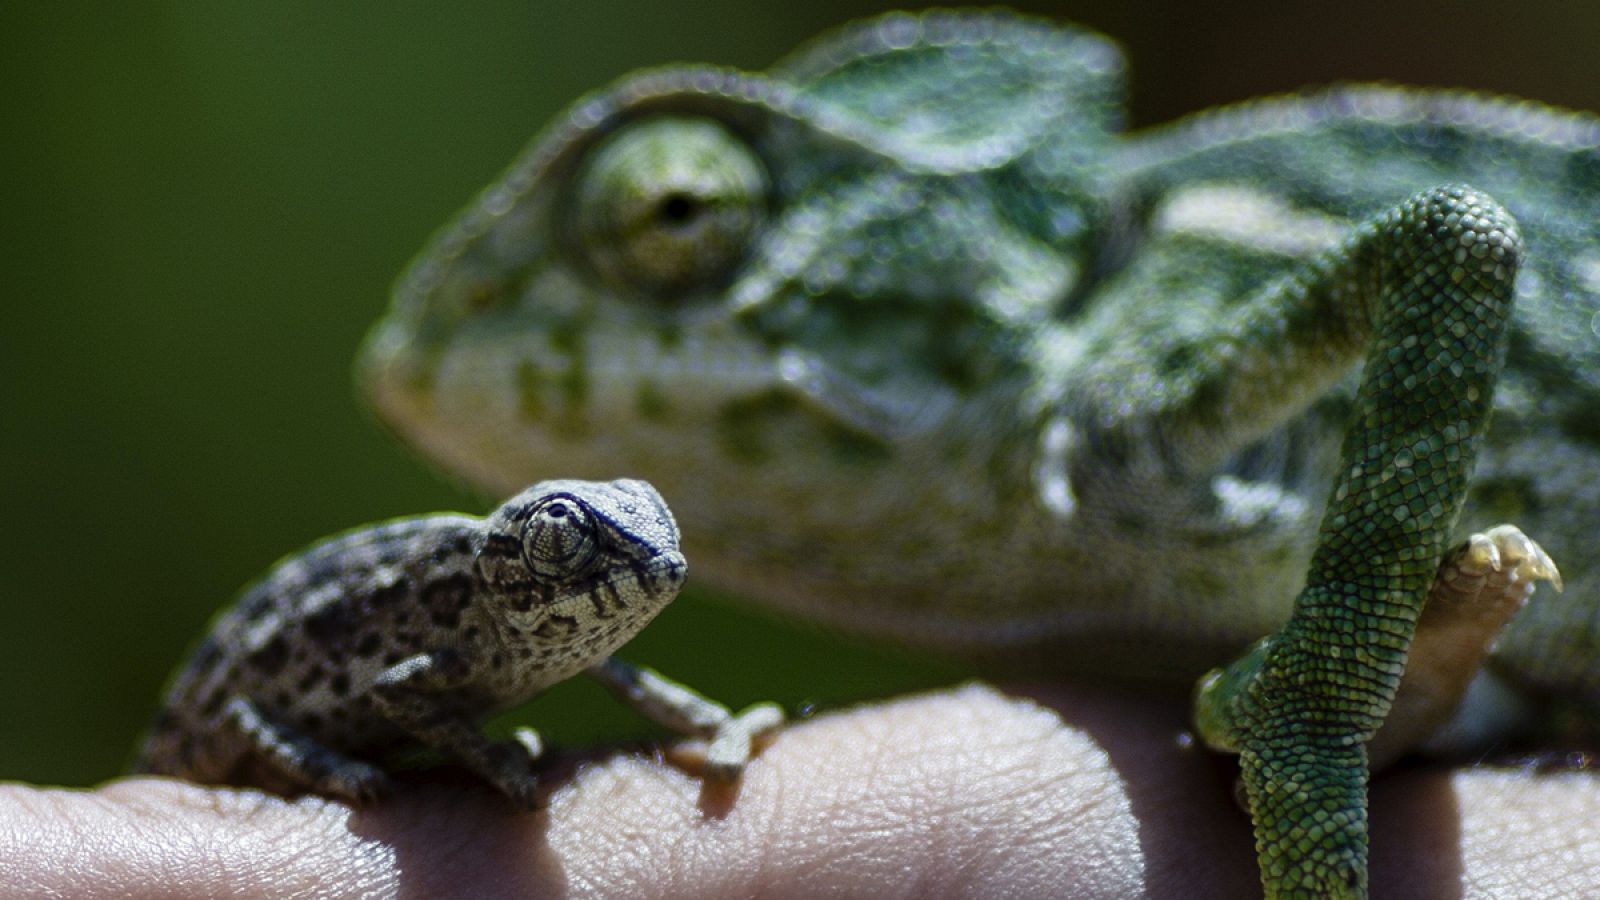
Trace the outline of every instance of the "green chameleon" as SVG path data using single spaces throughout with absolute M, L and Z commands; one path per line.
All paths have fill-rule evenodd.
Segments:
M 442 466 L 498 493 L 548 475 L 647 477 L 671 500 L 704 581 L 756 602 L 858 633 L 966 654 L 1138 679 L 1201 679 L 1195 719 L 1208 744 L 1237 752 L 1269 896 L 1360 896 L 1366 892 L 1366 775 L 1442 727 L 1459 741 L 1508 733 L 1544 715 L 1543 699 L 1600 702 L 1600 572 L 1593 551 L 1600 492 L 1600 120 L 1524 102 L 1364 86 L 1250 103 L 1134 135 L 1121 133 L 1123 61 L 1112 42 L 1084 30 L 995 13 L 892 14 L 824 38 L 762 74 L 686 65 L 641 73 L 579 102 L 435 241 L 407 273 L 363 350 L 358 377 L 383 419 Z M 1567 594 L 1541 597 L 1501 630 L 1540 579 L 1561 583 L 1551 558 L 1563 564 Z

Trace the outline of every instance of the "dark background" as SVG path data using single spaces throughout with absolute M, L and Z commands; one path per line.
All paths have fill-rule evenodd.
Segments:
M 822 28 L 890 6 L 863 2 L 697 2 L 475 3 L 168 0 L 135 4 L 13 3 L 0 10 L 0 473 L 0 778 L 83 785 L 114 776 L 153 706 L 165 675 L 217 607 L 280 555 L 332 531 L 384 517 L 452 507 L 481 512 L 492 501 L 453 488 L 386 438 L 354 399 L 348 365 L 366 327 L 383 311 L 389 282 L 428 235 L 495 175 L 532 134 L 574 97 L 636 67 L 690 59 L 759 69 Z M 1122 40 L 1133 61 L 1133 122 L 1144 125 L 1210 105 L 1331 80 L 1388 80 L 1515 93 L 1581 109 L 1600 109 L 1600 5 L 1588 0 L 1431 3 L 1138 2 L 1022 3 L 1023 8 L 1091 25 Z M 723 699 L 837 703 L 955 680 L 960 671 L 751 616 L 691 591 L 626 651 Z M 591 685 L 571 685 L 517 714 L 566 744 L 641 734 L 645 727 Z

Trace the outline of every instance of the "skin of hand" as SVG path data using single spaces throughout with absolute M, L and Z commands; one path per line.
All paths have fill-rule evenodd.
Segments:
M 1248 820 L 1232 803 L 1233 766 L 1182 740 L 1183 707 L 1096 689 L 1056 687 L 1006 692 L 976 684 L 819 716 L 782 731 L 748 769 L 736 793 L 719 792 L 683 769 L 635 752 L 595 756 L 561 762 L 545 774 L 547 810 L 519 815 L 486 789 L 445 769 L 414 773 L 394 799 L 361 811 L 316 797 L 289 801 L 256 792 L 200 787 L 163 779 L 130 777 L 87 791 L 0 785 L 0 896 L 142 897 L 273 896 L 559 897 L 574 896 L 686 897 L 807 896 L 1001 897 L 1252 896 L 1259 891 Z M 1600 846 L 1600 786 L 1585 772 L 1544 773 L 1414 766 L 1380 776 L 1372 789 L 1373 883 L 1375 896 L 1576 896 L 1600 884 L 1600 856 L 1579 848 Z

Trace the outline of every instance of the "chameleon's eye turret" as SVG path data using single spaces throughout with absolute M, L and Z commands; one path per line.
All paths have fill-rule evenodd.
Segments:
M 555 496 L 532 510 L 523 529 L 523 556 L 530 568 L 540 577 L 557 581 L 573 578 L 587 571 L 594 562 L 599 552 L 600 539 L 596 523 L 583 505 L 567 497 Z
M 571 207 L 576 213 L 576 237 L 582 252 L 599 275 L 611 283 L 659 295 L 680 294 L 723 275 L 742 258 L 766 216 L 769 184 L 765 169 L 748 146 L 716 123 L 702 119 L 660 118 L 625 127 L 598 146 L 579 177 Z

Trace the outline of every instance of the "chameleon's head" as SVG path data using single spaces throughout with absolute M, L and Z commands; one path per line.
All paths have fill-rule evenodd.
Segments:
M 1104 234 L 1105 172 L 1120 113 L 1120 57 L 1098 36 L 1012 17 L 944 14 L 886 17 L 820 43 L 763 76 L 709 68 L 675 68 L 638 75 L 576 105 L 428 248 L 396 286 L 392 310 L 373 330 L 360 357 L 359 381 L 384 420 L 436 462 L 490 490 L 503 492 L 551 474 L 603 477 L 622 472 L 648 478 L 669 495 L 695 542 L 712 532 L 748 531 L 779 512 L 821 530 L 865 516 L 861 484 L 947 456 L 956 420 L 965 454 L 1004 394 L 1024 379 L 1027 336 L 1074 290 Z M 738 506 L 749 521 L 707 521 Z
M 625 479 L 608 482 L 549 481 L 536 484 L 502 504 L 488 519 L 486 537 L 476 563 L 489 589 L 527 622 L 557 622 L 557 637 L 578 637 L 595 631 L 624 629 L 619 643 L 647 622 L 679 592 L 687 572 L 676 523 L 660 495 L 646 482 Z

